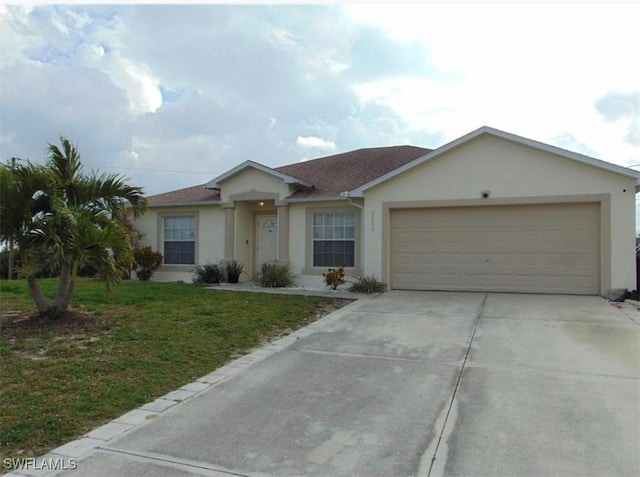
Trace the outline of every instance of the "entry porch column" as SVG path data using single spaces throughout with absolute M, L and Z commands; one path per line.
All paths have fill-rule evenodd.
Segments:
M 280 201 L 274 201 L 277 209 L 278 235 L 278 243 L 277 258 L 279 263 L 289 265 L 289 208 L 288 204 Z
M 225 204 L 222 206 L 225 212 L 225 226 L 224 259 L 230 260 L 235 258 L 235 211 L 236 213 L 235 202 Z

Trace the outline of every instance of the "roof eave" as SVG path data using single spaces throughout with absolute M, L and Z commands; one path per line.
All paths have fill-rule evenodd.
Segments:
M 611 172 L 629 177 L 640 178 L 640 172 L 602 160 L 537 141 L 486 126 L 484 126 L 469 134 L 474 134 L 473 138 L 486 133 L 509 140 L 567 158 Z
M 319 202 L 338 201 L 346 201 L 350 198 L 347 196 L 336 195 L 338 196 L 324 196 L 301 198 L 286 198 L 284 201 L 288 203 Z
M 222 202 L 218 198 L 214 200 L 188 201 L 165 202 L 154 204 L 149 204 L 148 208 L 173 207 L 190 207 L 204 205 L 220 205 Z

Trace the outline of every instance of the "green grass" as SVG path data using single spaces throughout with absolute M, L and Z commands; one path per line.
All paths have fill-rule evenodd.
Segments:
M 0 458 L 40 455 L 128 411 L 213 371 L 218 367 L 265 341 L 298 328 L 316 319 L 323 310 L 342 306 L 345 302 L 333 299 L 208 290 L 188 284 L 141 282 L 126 282 L 109 294 L 102 282 L 82 278 L 78 283 L 72 304 L 74 310 L 100 316 L 102 320 L 84 320 L 33 323 L 29 326 L 2 321 L 0 335 Z M 26 315 L 36 313 L 26 285 L 23 281 L 2 281 L 0 285 L 1 309 L 4 315 L 16 310 Z M 41 280 L 43 290 L 49 297 L 54 294 L 55 280 Z

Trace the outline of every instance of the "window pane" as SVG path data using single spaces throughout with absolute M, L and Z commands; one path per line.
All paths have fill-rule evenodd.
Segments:
M 355 226 L 346 226 L 344 230 L 344 238 L 347 239 L 355 239 Z
M 164 246 L 164 263 L 169 264 L 194 264 L 195 260 L 195 242 L 175 241 L 165 241 Z
M 346 267 L 355 267 L 355 252 L 354 254 L 355 244 L 351 241 L 316 241 L 314 244 L 314 267 L 334 267 L 342 265 Z
M 195 240 L 195 217 L 166 217 L 164 220 L 164 240 Z

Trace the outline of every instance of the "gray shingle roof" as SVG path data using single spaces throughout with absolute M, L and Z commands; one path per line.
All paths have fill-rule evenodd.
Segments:
M 202 184 L 155 195 L 148 197 L 149 206 L 158 206 L 175 204 L 203 202 L 218 201 L 220 198 L 220 192 L 216 189 L 206 189 L 203 184 Z
M 302 188 L 293 193 L 289 198 L 338 197 L 342 192 L 352 190 L 381 176 L 430 152 L 432 150 L 414 146 L 402 145 L 397 146 L 366 148 L 274 168 L 274 170 L 306 181 L 314 185 L 310 188 Z M 205 189 L 204 184 L 155 195 L 148 197 L 150 206 L 177 205 L 190 203 L 207 202 L 220 200 L 220 193 L 218 189 Z
M 432 150 L 413 146 L 402 145 L 404 146 L 396 146 L 360 149 L 353 151 L 288 165 L 276 168 L 277 171 L 306 180 L 315 186 L 311 189 L 302 189 L 292 194 L 291 198 L 324 197 L 339 196 L 341 192 L 352 190 L 426 154 Z

